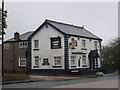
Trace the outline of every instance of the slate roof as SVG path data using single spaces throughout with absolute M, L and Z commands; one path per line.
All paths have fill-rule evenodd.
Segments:
M 20 40 L 28 40 L 28 37 L 35 31 L 29 31 L 20 35 Z M 17 41 L 13 38 L 9 39 L 4 42 L 8 42 Z
M 80 37 L 85 38 L 93 39 L 97 40 L 101 40 L 102 42 L 102 39 L 95 35 L 90 32 L 83 27 L 73 25 L 60 22 L 58 22 L 51 20 L 45 20 L 45 21 L 41 26 L 40 25 L 34 33 L 33 31 L 33 35 L 32 33 L 28 39 L 31 39 L 43 26 L 47 24 L 51 26 L 57 30 L 58 31 L 62 33 L 62 34 L 66 34 L 67 35 Z
M 56 29 L 59 30 L 59 31 L 65 33 L 63 34 L 67 34 L 73 36 L 78 36 L 86 38 L 97 39 L 98 40 L 102 40 L 102 39 L 95 35 L 90 32 L 84 28 L 82 27 L 73 25 L 60 22 L 58 22 L 50 20 L 45 20 L 45 22 L 35 31 L 30 31 L 20 35 L 20 40 L 27 40 L 37 33 L 37 31 L 39 31 L 41 27 L 45 25 L 46 24 L 48 24 L 52 26 Z M 13 38 L 10 39 L 5 41 L 6 42 L 17 41 Z
M 84 37 L 97 39 L 103 40 L 102 39 L 95 35 L 90 32 L 83 27 L 72 25 L 63 23 L 50 20 L 46 20 L 47 22 L 53 25 L 63 32 L 70 35 L 74 35 Z

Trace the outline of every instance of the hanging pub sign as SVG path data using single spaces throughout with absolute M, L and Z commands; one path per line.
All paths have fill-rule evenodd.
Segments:
M 71 38 L 71 49 L 75 49 L 75 48 L 77 45 L 77 41 L 73 38 Z
M 72 41 L 72 45 L 73 47 L 77 46 L 77 41 L 75 40 Z
M 61 37 L 53 37 L 55 38 L 51 38 L 51 49 L 57 49 L 61 48 Z

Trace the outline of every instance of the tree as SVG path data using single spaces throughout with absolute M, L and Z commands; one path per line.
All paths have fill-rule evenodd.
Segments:
M 110 45 L 103 46 L 102 52 L 103 58 L 103 65 L 107 65 L 107 63 L 110 67 L 110 65 L 114 66 L 110 69 L 119 70 L 120 70 L 120 54 L 119 56 L 120 50 L 120 38 L 116 38 L 112 40 L 111 40 L 109 44 Z
M 7 28 L 6 20 L 7 16 L 7 11 L 4 11 L 3 14 L 4 14 L 3 19 L 3 28 Z M 2 35 L 2 9 L 0 7 L 0 35 Z M 5 35 L 5 32 L 4 33 Z

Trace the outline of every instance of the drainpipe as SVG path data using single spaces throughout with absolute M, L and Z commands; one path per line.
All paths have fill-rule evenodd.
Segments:
M 102 69 L 102 48 L 101 50 L 102 44 L 101 46 L 101 41 L 99 41 L 100 47 L 100 66 Z
M 14 41 L 13 44 L 13 60 L 12 64 L 13 68 L 12 72 L 14 72 Z

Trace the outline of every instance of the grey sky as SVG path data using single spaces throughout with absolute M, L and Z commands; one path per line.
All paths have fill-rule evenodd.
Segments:
M 75 3 L 69 2 L 56 3 L 54 2 L 48 2 L 44 3 L 40 2 L 18 2 L 7 2 L 5 5 L 5 7 L 8 12 L 8 17 L 7 19 L 8 27 L 6 31 L 6 34 L 5 39 L 9 39 L 9 38 L 13 37 L 13 33 L 17 31 L 18 32 L 23 33 L 29 31 L 34 30 L 39 26 L 46 20 L 44 19 L 49 19 L 63 22 L 80 26 L 85 25 L 85 28 L 96 35 L 103 39 L 103 45 L 107 44 L 109 40 L 110 40 L 113 38 L 118 36 L 118 13 L 117 8 L 118 10 L 117 2 L 102 2 L 104 3 L 98 2 L 73 2 Z

